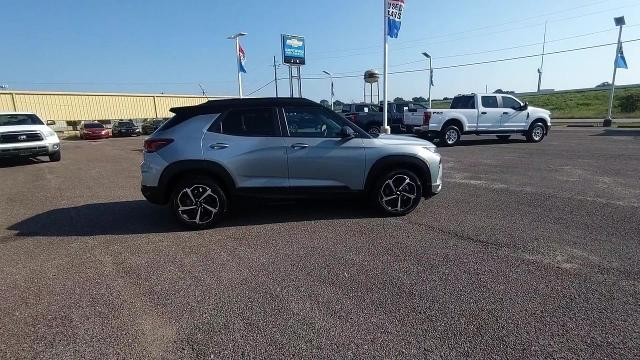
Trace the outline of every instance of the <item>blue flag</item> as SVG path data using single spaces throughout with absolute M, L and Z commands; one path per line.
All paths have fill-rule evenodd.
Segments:
M 245 52 L 241 45 L 239 45 L 238 54 L 238 61 L 239 71 L 245 73 L 247 73 L 246 66 L 245 68 L 245 63 L 246 59 Z
M 405 4 L 405 0 L 387 0 L 387 8 L 386 12 L 388 33 L 386 34 L 391 38 L 397 38 L 401 27 L 402 16 Z
M 615 67 L 618 68 L 628 69 L 628 65 L 623 51 L 622 45 L 620 45 L 619 51 L 616 57 L 615 62 Z

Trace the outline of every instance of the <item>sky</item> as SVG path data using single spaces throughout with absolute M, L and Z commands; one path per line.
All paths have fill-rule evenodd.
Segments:
M 2 0 L 0 83 L 14 90 L 80 91 L 103 92 L 201 94 L 200 83 L 210 96 L 233 96 L 238 93 L 234 43 L 226 37 L 238 32 L 248 32 L 241 42 L 247 55 L 244 92 L 253 96 L 274 96 L 274 83 L 256 91 L 273 79 L 273 55 L 281 59 L 280 33 L 305 35 L 307 44 L 307 65 L 303 67 L 303 95 L 315 101 L 330 98 L 330 83 L 323 71 L 334 72 L 336 98 L 346 102 L 362 101 L 363 85 L 362 75 L 366 69 L 383 69 L 383 1 L 357 0 L 292 1 L 248 0 L 221 1 L 217 0 L 83 0 Z M 498 88 L 520 92 L 536 91 L 540 57 L 479 65 L 440 69 L 449 66 L 540 54 L 547 20 L 547 53 L 617 42 L 617 33 L 613 17 L 625 15 L 627 24 L 623 31 L 623 40 L 640 39 L 640 2 L 636 0 L 485 0 L 445 1 L 407 0 L 399 38 L 389 40 L 389 71 L 424 70 L 428 65 L 421 53 L 426 51 L 433 56 L 434 76 L 433 98 L 450 97 L 460 93 L 492 91 Z M 545 58 L 543 89 L 565 89 L 591 87 L 611 79 L 616 46 L 549 55 Z M 419 96 L 427 97 L 428 71 L 389 75 L 389 96 L 408 98 Z M 625 43 L 624 50 L 630 69 L 618 71 L 617 84 L 640 84 L 640 41 Z M 280 80 L 280 94 L 288 94 L 288 80 Z M 283 65 L 278 70 L 279 78 L 286 78 L 289 70 Z M 352 78 L 339 78 L 344 75 L 357 76 Z

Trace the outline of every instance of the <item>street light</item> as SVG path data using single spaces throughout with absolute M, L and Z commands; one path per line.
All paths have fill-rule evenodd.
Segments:
M 248 34 L 244 32 L 241 32 L 234 35 L 228 37 L 227 39 L 234 40 L 235 40 L 235 52 L 237 64 L 238 79 L 239 93 L 239 97 L 241 98 L 243 97 L 242 86 L 242 80 L 240 66 L 241 66 L 240 59 L 240 49 L 239 38 Z
M 605 127 L 611 127 L 613 122 L 612 115 L 612 110 L 614 98 L 615 86 L 618 65 L 617 62 L 619 54 L 620 54 L 622 45 L 621 40 L 623 26 L 627 24 L 626 23 L 624 16 L 619 17 L 615 17 L 614 20 L 615 25 L 619 27 L 619 34 L 616 51 L 616 56 L 614 62 L 613 79 L 612 79 L 608 111 L 608 117 L 604 120 L 603 125 Z
M 331 83 L 331 109 L 334 110 L 334 86 L 333 77 L 332 73 L 331 73 L 327 71 L 323 71 L 323 73 L 324 73 L 330 77 Z
M 432 106 L 431 90 L 433 83 L 433 74 L 432 61 L 432 57 L 427 52 L 423 52 L 422 55 L 426 57 L 429 61 L 429 87 L 428 96 L 429 108 L 433 107 Z

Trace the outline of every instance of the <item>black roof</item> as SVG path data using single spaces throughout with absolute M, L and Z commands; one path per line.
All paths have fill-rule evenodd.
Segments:
M 209 112 L 214 111 L 218 112 L 237 107 L 261 107 L 284 106 L 321 106 L 320 104 L 305 98 L 293 98 L 281 97 L 277 98 L 271 97 L 267 97 L 263 98 L 239 98 L 215 100 L 210 100 L 199 105 L 183 107 L 178 107 L 170 109 L 170 111 L 176 114 L 181 113 L 200 113 L 204 111 Z

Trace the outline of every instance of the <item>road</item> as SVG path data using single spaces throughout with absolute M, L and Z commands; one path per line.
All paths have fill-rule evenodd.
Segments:
M 138 190 L 141 138 L 64 143 L 62 163 L 34 162 L 0 164 L 0 355 L 2 359 L 275 357 L 280 358 L 640 358 L 640 130 L 555 129 L 542 144 L 529 144 L 517 138 L 505 144 L 488 137 L 470 137 L 460 147 L 440 149 L 445 161 L 445 190 L 404 218 L 381 218 L 356 201 L 259 202 L 241 205 L 219 228 L 201 232 L 182 232 L 165 209 L 144 202 Z

